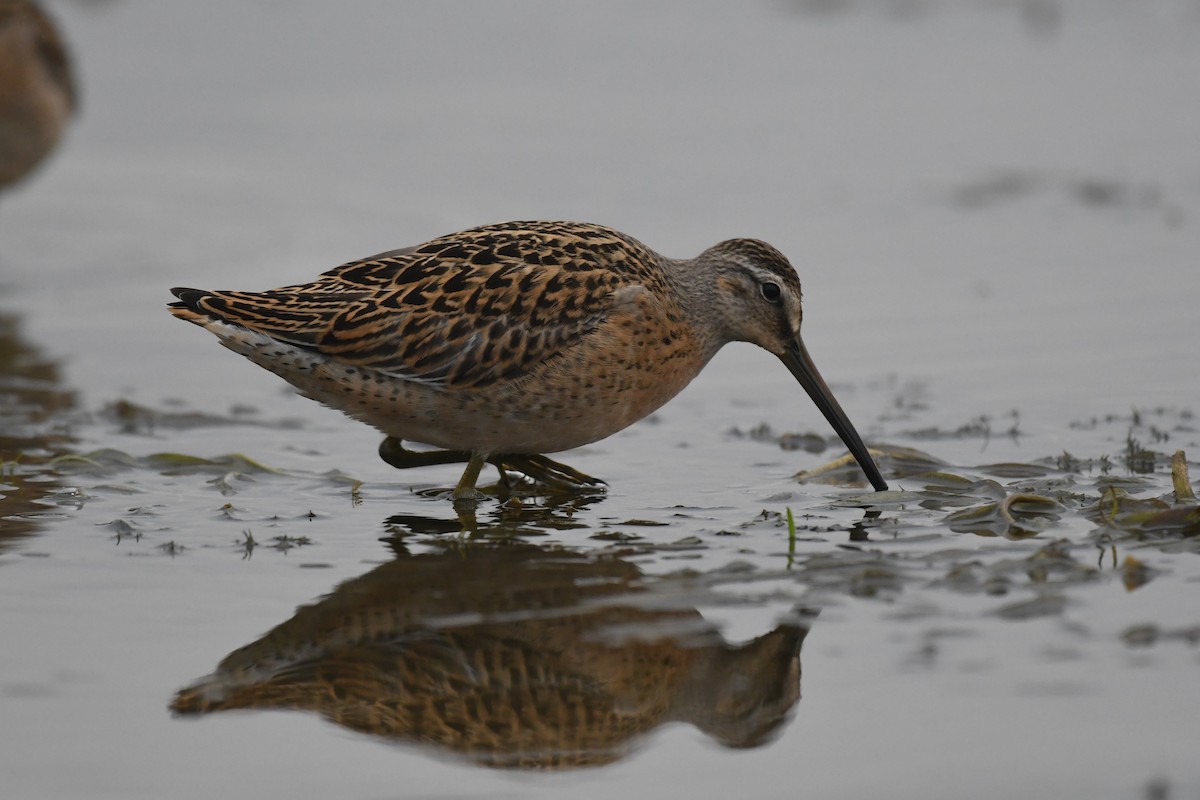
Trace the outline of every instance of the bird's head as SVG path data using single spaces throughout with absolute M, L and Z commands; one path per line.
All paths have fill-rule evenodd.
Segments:
M 801 288 L 797 273 L 783 254 L 771 245 L 758 240 L 741 238 L 724 241 L 706 250 L 696 260 L 701 272 L 712 276 L 711 312 L 720 322 L 722 334 L 728 341 L 745 341 L 758 345 L 779 357 L 813 400 L 861 466 L 875 489 L 883 492 L 887 486 L 869 452 L 809 356 L 800 335 L 802 317 Z

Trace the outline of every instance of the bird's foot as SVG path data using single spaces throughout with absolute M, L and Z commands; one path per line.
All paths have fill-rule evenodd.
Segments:
M 495 454 L 485 457 L 462 450 L 413 451 L 405 448 L 397 437 L 387 437 L 379 446 L 379 456 L 388 464 L 399 469 L 456 463 L 467 463 L 467 468 L 451 496 L 455 503 L 473 503 L 486 497 L 474 486 L 484 462 L 494 465 L 499 472 L 501 485 L 512 488 L 509 472 L 514 471 L 557 493 L 604 491 L 605 482 L 540 454 Z
M 492 456 L 487 460 L 500 470 L 502 481 L 508 483 L 507 471 L 514 470 L 521 473 L 537 483 L 559 492 L 575 492 L 602 491 L 606 485 L 604 481 L 593 477 L 566 465 L 539 454 L 526 455 L 513 454 Z

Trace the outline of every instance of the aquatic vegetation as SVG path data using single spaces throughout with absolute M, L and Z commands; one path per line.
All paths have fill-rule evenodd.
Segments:
M 1042 460 L 1041 464 L 1004 463 L 963 469 L 955 468 L 912 448 L 881 446 L 872 451 L 885 471 L 901 476 L 897 484 L 915 487 L 879 493 L 847 495 L 834 501 L 834 505 L 885 508 L 955 509 L 941 518 L 940 522 L 953 531 L 1018 539 L 1034 536 L 1056 525 L 1073 511 L 1102 526 L 1129 535 L 1193 536 L 1200 531 L 1200 509 L 1189 480 L 1185 454 L 1178 450 L 1170 459 L 1174 502 L 1158 498 L 1135 498 L 1117 483 L 1125 482 L 1139 488 L 1146 484 L 1137 478 L 1127 479 L 1110 475 L 1110 464 L 1100 459 L 1086 462 L 1101 474 L 1094 485 L 1099 494 L 1091 493 L 1073 477 L 1080 474 L 1085 462 L 1067 454 Z M 848 465 L 844 457 L 795 476 L 797 480 L 839 483 Z M 1130 471 L 1142 473 L 1168 461 L 1164 455 L 1146 449 L 1138 462 L 1129 464 Z M 1005 484 L 987 475 L 1016 480 Z
M 1015 493 L 1006 495 L 998 502 L 989 502 L 951 513 L 942 520 L 951 530 L 993 536 L 1006 536 L 1010 538 L 1023 538 L 1037 535 L 1058 520 L 1064 511 L 1063 506 L 1053 499 L 1035 494 Z

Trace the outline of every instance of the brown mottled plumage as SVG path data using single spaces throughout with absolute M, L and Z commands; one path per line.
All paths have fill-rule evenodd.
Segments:
M 76 105 L 76 95 L 66 50 L 53 24 L 37 5 L 29 0 L 0 0 L 0 187 L 16 182 L 31 172 L 55 146 Z
M 606 556 L 586 556 L 518 544 L 399 558 L 338 586 L 332 593 L 223 659 L 214 673 L 179 691 L 170 706 L 177 714 L 196 715 L 231 709 L 296 709 L 318 713 L 337 724 L 371 735 L 461 755 L 480 765 L 510 768 L 567 768 L 607 763 L 622 757 L 638 738 L 671 721 L 690 723 L 728 747 L 757 747 L 777 735 L 799 698 L 800 649 L 808 628 L 791 621 L 749 642 L 731 645 L 694 608 L 696 598 L 670 580 L 647 580 L 633 563 Z
M 514 222 L 476 228 L 343 265 L 310 282 L 263 292 L 177 290 L 171 313 L 214 332 L 226 346 L 286 379 L 308 396 L 388 433 L 380 454 L 397 467 L 468 460 L 468 467 L 454 494 L 457 498 L 476 497 L 475 482 L 485 460 L 555 482 L 584 483 L 596 481 L 541 456 L 600 440 L 649 415 L 685 387 L 721 347 L 732 341 L 751 341 L 778 355 L 806 388 L 854 454 L 877 489 L 887 488 L 869 454 L 809 359 L 799 338 L 801 311 L 799 278 L 784 256 L 768 244 L 748 238 L 724 241 L 691 260 L 668 260 L 622 233 L 596 225 L 565 222 Z M 406 439 L 446 448 L 448 453 L 412 453 L 399 446 Z

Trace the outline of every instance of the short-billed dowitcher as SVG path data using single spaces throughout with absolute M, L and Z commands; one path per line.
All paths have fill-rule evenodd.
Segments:
M 0 187 L 16 182 L 33 170 L 55 146 L 76 104 L 75 90 L 66 51 L 52 23 L 34 2 L 27 0 L 0 0 Z
M 655 411 L 686 386 L 724 345 L 737 340 L 757 344 L 780 358 L 831 423 L 878 491 L 888 488 L 868 450 L 815 367 L 801 339 L 801 286 L 795 270 L 778 250 L 756 239 L 730 239 L 689 260 L 666 259 L 627 235 L 598 225 L 564 222 L 511 222 L 475 228 L 339 266 L 313 281 L 259 293 L 175 288 L 171 314 L 212 331 L 225 346 L 284 378 L 304 394 L 387 433 L 379 454 L 397 468 L 465 461 L 468 465 L 453 494 L 456 499 L 479 497 L 475 485 L 484 463 L 515 469 L 550 484 L 600 483 L 543 456 L 601 440 Z M 448 449 L 413 453 L 401 446 L 404 439 Z

